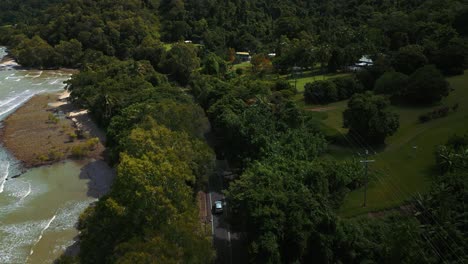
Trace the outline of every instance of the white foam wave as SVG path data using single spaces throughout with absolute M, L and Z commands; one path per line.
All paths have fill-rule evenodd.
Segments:
M 56 214 L 54 214 L 54 216 L 48 221 L 43 229 L 42 229 L 38 238 L 31 248 L 29 257 L 30 256 L 34 253 L 34 247 L 39 243 L 42 238 L 45 231 L 49 228 L 51 224 L 54 220 L 56 218 Z
M 18 98 L 18 96 L 14 96 L 16 97 L 13 97 L 4 101 L 0 101 L 0 107 L 1 107 L 10 103 Z
M 19 203 L 21 203 L 24 199 L 30 195 L 32 191 L 31 184 L 28 182 L 24 182 L 28 184 L 28 191 L 20 198 Z
M 26 222 L 11 224 L 4 224 L 0 225 L 0 244 L 2 245 L 0 257 L 0 263 L 26 263 L 25 258 L 28 252 L 24 250 L 34 243 L 34 238 L 33 234 L 37 234 L 40 232 L 41 224 L 45 221 L 30 221 Z
M 4 165 L 0 167 L 0 172 L 2 176 L 0 179 L 1 180 L 0 187 L 0 193 L 3 193 L 4 189 L 4 186 L 7 178 L 9 174 L 9 171 L 10 163 L 7 161 L 5 166 L 5 163 L 2 164 Z
M 20 96 L 17 97 L 21 99 L 17 101 L 13 101 L 9 103 L 4 105 L 5 107 L 6 105 L 6 109 L 0 109 L 0 116 L 1 116 L 15 109 L 27 101 L 36 94 L 42 92 L 42 91 L 35 92 L 29 93 L 28 94 L 29 90 L 27 90 L 21 94 L 25 94 L 26 95 L 22 97 Z M 10 104 L 13 102 L 14 102 L 14 104 Z
M 24 77 L 29 77 L 33 79 L 40 77 L 42 75 L 43 71 L 39 71 L 36 75 L 30 75 L 30 73 L 29 73 Z
M 55 219 L 54 226 L 51 230 L 56 231 L 60 231 L 69 229 L 74 228 L 75 224 L 78 222 L 80 214 L 89 206 L 89 204 L 97 200 L 98 199 L 91 199 L 84 201 L 72 201 L 67 203 L 61 208 L 57 212 L 57 218 Z

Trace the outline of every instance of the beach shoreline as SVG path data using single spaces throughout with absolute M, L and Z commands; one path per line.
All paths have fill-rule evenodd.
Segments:
M 72 159 L 79 160 L 87 158 L 98 160 L 105 160 L 105 135 L 92 121 L 87 111 L 80 109 L 68 102 L 69 91 L 51 94 L 39 94 L 32 97 L 2 122 L 0 130 L 0 142 L 26 169 L 36 167 L 52 164 L 63 160 Z

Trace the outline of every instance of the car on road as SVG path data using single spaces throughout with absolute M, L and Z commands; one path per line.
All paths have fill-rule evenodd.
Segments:
M 220 200 L 216 201 L 215 200 L 213 207 L 213 211 L 215 214 L 219 214 L 223 213 L 224 208 L 223 207 L 223 202 Z

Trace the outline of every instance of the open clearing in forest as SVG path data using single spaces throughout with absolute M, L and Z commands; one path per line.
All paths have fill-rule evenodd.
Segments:
M 312 73 L 305 73 L 303 76 L 299 77 L 295 80 L 294 78 L 288 78 L 289 83 L 293 86 L 296 86 L 298 92 L 302 94 L 304 91 L 305 84 L 310 83 L 312 83 L 316 81 L 325 80 L 342 77 L 348 76 L 351 74 L 347 73 L 342 73 L 324 74 L 316 75 Z
M 369 184 L 367 207 L 363 208 L 363 189 L 356 190 L 349 194 L 340 210 L 341 215 L 346 217 L 358 215 L 363 213 L 391 208 L 399 205 L 406 200 L 428 190 L 430 185 L 430 177 L 434 175 L 435 156 L 434 151 L 438 145 L 445 143 L 449 137 L 455 134 L 461 135 L 468 132 L 468 81 L 468 71 L 463 75 L 447 78 L 454 90 L 437 105 L 425 107 L 401 106 L 391 106 L 392 110 L 400 115 L 400 127 L 397 132 L 386 140 L 386 148 L 376 149 L 369 146 L 362 137 L 346 138 L 347 146 L 331 146 L 329 155 L 338 159 L 360 158 L 357 153 L 363 153 L 366 147 L 373 154 L 368 158 L 377 160 L 369 166 L 374 175 Z M 305 106 L 309 108 L 320 107 L 329 109 L 325 112 L 315 113 L 323 118 L 322 123 L 325 133 L 329 135 L 346 135 L 347 130 L 342 127 L 342 112 L 347 108 L 347 100 L 323 106 Z M 456 112 L 451 111 L 447 117 L 433 120 L 423 124 L 419 122 L 418 117 L 422 114 L 442 106 L 452 107 L 456 102 L 460 105 Z

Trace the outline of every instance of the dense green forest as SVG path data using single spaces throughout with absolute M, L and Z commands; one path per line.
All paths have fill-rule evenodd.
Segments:
M 445 77 L 463 74 L 468 66 L 468 2 L 463 0 L 414 0 L 408 1 L 378 0 L 288 0 L 224 0 L 88 0 L 6 1 L 0 11 L 0 41 L 23 66 L 42 68 L 72 67 L 81 70 L 67 82 L 73 102 L 90 110 L 96 122 L 107 132 L 109 161 L 117 167 L 117 176 L 110 192 L 82 214 L 79 222 L 81 251 L 78 257 L 63 256 L 58 263 L 211 263 L 217 258 L 209 236 L 203 232 L 198 219 L 197 192 L 207 190 L 209 177 L 214 173 L 215 151 L 207 145 L 205 135 L 210 129 L 216 140 L 216 153 L 228 160 L 236 175 L 225 191 L 229 212 L 229 224 L 246 240 L 249 263 L 463 263 L 468 261 L 468 126 L 464 135 L 454 135 L 435 150 L 430 189 L 427 193 L 416 194 L 401 208 L 350 218 L 340 217 L 338 210 L 349 193 L 364 186 L 366 182 L 364 168 L 357 158 L 342 160 L 329 155 L 330 146 L 342 144 L 347 140 L 361 141 L 365 147 L 380 147 L 400 128 L 400 117 L 392 109 L 399 106 L 414 107 L 437 105 L 453 91 Z M 330 136 L 323 129 L 318 115 L 301 107 L 294 98 L 303 93 L 303 104 L 326 104 L 350 99 L 343 114 L 343 126 L 348 129 L 346 135 Z M 346 73 L 344 77 L 307 83 L 302 93 L 283 77 L 297 70 L 321 74 Z M 249 69 L 236 67 L 235 51 L 250 51 L 253 55 Z M 460 107 L 456 104 L 419 117 L 422 122 L 428 122 Z M 374 65 L 348 73 L 350 67 L 365 54 L 373 59 Z

